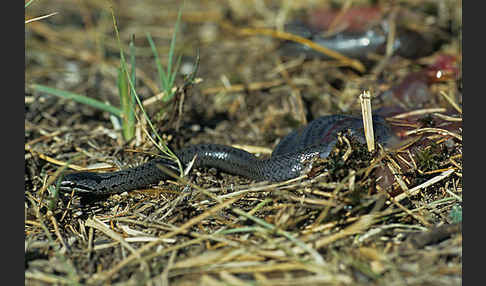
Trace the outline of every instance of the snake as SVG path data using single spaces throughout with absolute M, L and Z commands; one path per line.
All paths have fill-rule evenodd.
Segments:
M 365 143 L 362 118 L 346 115 L 337 114 L 319 117 L 304 126 L 293 131 L 282 139 L 272 152 L 270 157 L 262 159 L 244 150 L 230 146 L 210 143 L 191 145 L 174 152 L 184 167 L 191 163 L 193 167 L 213 167 L 221 171 L 259 181 L 279 182 L 298 177 L 308 170 L 308 162 L 315 158 L 327 158 L 337 143 L 337 136 L 339 132 L 346 131 L 360 142 Z M 178 166 L 174 161 L 161 157 L 157 157 L 140 165 L 118 171 L 102 173 L 84 171 L 67 174 L 60 180 L 60 190 L 66 192 L 74 191 L 81 195 L 101 195 L 114 194 L 139 189 L 145 189 L 171 177 L 160 166 L 174 171 L 178 170 Z M 389 126 L 383 117 L 373 114 L 373 125 L 375 141 L 385 145 L 393 135 Z

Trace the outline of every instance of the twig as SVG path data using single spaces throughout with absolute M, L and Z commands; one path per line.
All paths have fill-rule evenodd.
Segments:
M 461 114 L 462 114 L 462 110 L 454 100 L 443 91 L 441 89 L 440 94 L 441 95 L 442 95 L 453 108 Z
M 462 118 L 460 117 L 455 117 L 442 114 L 438 113 L 433 113 L 432 115 L 444 120 L 448 121 L 457 122 L 462 122 Z
M 439 175 L 407 191 L 400 194 L 395 197 L 395 201 L 399 202 L 407 197 L 415 195 L 422 189 L 432 185 L 446 178 L 451 175 L 454 171 L 454 169 L 450 169 L 446 171 L 445 171 Z
M 399 114 L 392 117 L 392 118 L 396 119 L 400 119 L 413 116 L 428 114 L 433 113 L 437 113 L 446 112 L 446 109 L 444 108 L 426 108 L 428 109 L 423 109 L 415 110 L 408 112 Z
M 373 152 L 375 149 L 374 135 L 373 126 L 372 114 L 371 103 L 371 96 L 370 91 L 366 90 L 361 93 L 359 97 L 361 105 L 364 129 L 365 136 L 368 149 L 369 152 Z
M 60 241 L 60 242 L 66 250 L 67 251 L 69 251 L 70 250 L 66 244 L 65 245 L 64 239 L 61 234 L 59 230 L 59 228 L 56 220 L 52 212 L 52 211 L 49 210 L 47 213 L 47 215 L 50 219 L 54 227 L 54 231 L 56 235 Z
M 47 18 L 54 15 L 58 14 L 58 12 L 54 12 L 46 15 L 42 16 L 41 16 L 34 18 L 26 20 L 25 23 L 26 24 L 36 21 Z
M 372 224 L 373 224 L 377 216 L 372 214 L 363 215 L 359 220 L 342 230 L 337 233 L 324 237 L 320 239 L 315 242 L 315 249 L 319 249 L 330 244 L 331 243 L 339 239 L 352 235 L 360 233 Z
M 330 57 L 341 61 L 345 64 L 356 69 L 361 72 L 365 72 L 366 68 L 360 61 L 349 58 L 333 50 L 327 48 L 321 45 L 317 44 L 310 40 L 300 36 L 295 35 L 290 33 L 279 31 L 271 29 L 259 28 L 241 28 L 241 29 L 233 27 L 231 24 L 224 22 L 219 22 L 223 27 L 232 31 L 246 36 L 259 35 L 264 35 L 285 40 L 287 40 L 299 43 L 326 55 Z
M 439 128 L 432 128 L 428 127 L 430 128 L 421 128 L 405 132 L 405 135 L 408 136 L 413 134 L 432 133 L 437 133 L 441 135 L 448 135 L 453 137 L 461 141 L 462 141 L 462 136 L 448 130 L 443 129 Z
M 86 226 L 96 229 L 102 232 L 106 235 L 117 241 L 119 243 L 124 247 L 130 251 L 134 257 L 135 258 L 137 258 L 141 265 L 143 270 L 145 270 L 147 274 L 149 270 L 150 269 L 147 263 L 141 258 L 141 254 L 136 251 L 131 245 L 129 245 L 125 239 L 117 233 L 109 228 L 108 226 L 95 217 L 92 218 L 88 218 L 85 223 Z
M 81 166 L 60 161 L 46 155 L 34 150 L 29 146 L 26 144 L 24 148 L 25 150 L 30 152 L 36 155 L 40 158 L 50 163 L 61 166 L 67 166 L 67 167 L 75 170 L 78 171 L 86 170 L 87 169 Z

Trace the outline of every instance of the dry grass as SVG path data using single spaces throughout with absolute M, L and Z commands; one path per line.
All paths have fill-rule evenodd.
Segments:
M 68 163 L 74 169 L 138 164 L 149 157 L 146 153 L 156 149 L 142 131 L 145 123 L 140 121 L 135 140 L 124 144 L 119 130 L 114 130 L 108 115 L 74 103 L 37 94 L 26 87 L 25 154 L 26 167 L 25 212 L 25 280 L 28 285 L 64 284 L 171 285 L 460 285 L 462 281 L 462 246 L 461 223 L 455 223 L 462 214 L 462 135 L 460 129 L 448 129 L 448 124 L 462 124 L 462 110 L 458 102 L 457 81 L 447 81 L 430 86 L 435 98 L 429 104 L 389 119 L 415 139 L 393 152 L 380 147 L 370 154 L 367 147 L 343 135 L 335 151 L 328 159 L 316 161 L 307 175 L 282 183 L 257 183 L 211 170 L 192 170 L 183 180 L 173 179 L 151 189 L 92 199 L 64 193 L 55 201 L 50 192 L 57 170 Z M 201 52 L 199 83 L 185 94 L 180 131 L 166 125 L 175 107 L 152 99 L 160 93 L 150 47 L 144 39 L 145 32 L 151 32 L 161 55 L 166 55 L 180 1 L 144 2 L 118 1 L 115 7 L 122 43 L 127 44 L 131 33 L 136 35 L 138 91 L 164 138 L 176 147 L 202 142 L 237 144 L 264 154 L 281 138 L 311 114 L 315 117 L 328 113 L 359 111 L 359 93 L 371 87 L 374 95 L 391 86 L 417 67 L 416 63 L 402 59 L 383 65 L 383 86 L 375 84 L 377 75 L 344 67 L 351 62 L 284 59 L 276 52 L 277 40 L 257 32 L 277 27 L 280 22 L 317 1 L 186 1 L 182 19 L 182 31 L 176 48 L 190 64 L 197 46 Z M 45 15 L 55 10 L 58 14 L 26 24 L 26 84 L 40 83 L 92 96 L 105 101 L 116 102 L 116 70 L 119 54 L 107 1 L 35 1 L 26 11 L 26 15 Z M 458 54 L 459 39 L 452 38 L 442 51 Z M 440 120 L 441 126 L 419 126 L 415 118 Z M 453 12 L 439 17 L 438 22 L 460 23 Z M 384 190 L 380 182 L 393 177 L 394 186 Z M 444 1 L 448 12 L 461 2 Z M 241 33 L 231 33 L 222 24 L 228 22 Z M 377 177 L 377 169 L 390 176 Z

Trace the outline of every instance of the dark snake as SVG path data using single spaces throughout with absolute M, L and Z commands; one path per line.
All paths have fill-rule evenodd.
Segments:
M 225 172 L 245 177 L 257 181 L 264 181 L 279 182 L 300 176 L 306 169 L 306 162 L 314 157 L 326 158 L 331 152 L 337 141 L 337 133 L 347 131 L 361 142 L 365 143 L 362 119 L 347 115 L 330 115 L 317 118 L 304 127 L 292 132 L 281 140 L 268 159 L 259 159 L 249 152 L 229 146 L 216 144 L 199 144 L 189 146 L 175 152 L 182 165 L 186 166 L 195 158 L 193 167 L 213 167 Z M 123 170 L 105 173 L 79 172 L 65 175 L 61 182 L 60 187 L 62 191 L 74 191 L 80 194 L 99 195 L 119 193 L 136 189 L 144 189 L 171 177 L 158 166 L 163 166 L 172 170 L 177 170 L 177 165 L 172 161 L 162 158 L 155 158 L 141 165 Z M 373 119 L 375 141 L 384 145 L 392 135 L 390 128 L 382 117 L 375 115 Z

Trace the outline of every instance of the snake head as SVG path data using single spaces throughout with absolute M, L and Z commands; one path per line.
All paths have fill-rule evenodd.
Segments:
M 74 191 L 80 194 L 91 194 L 95 193 L 98 187 L 98 183 L 100 182 L 102 178 L 101 174 L 89 172 L 80 172 L 76 173 L 66 174 L 61 180 L 59 189 L 64 192 L 70 192 Z

